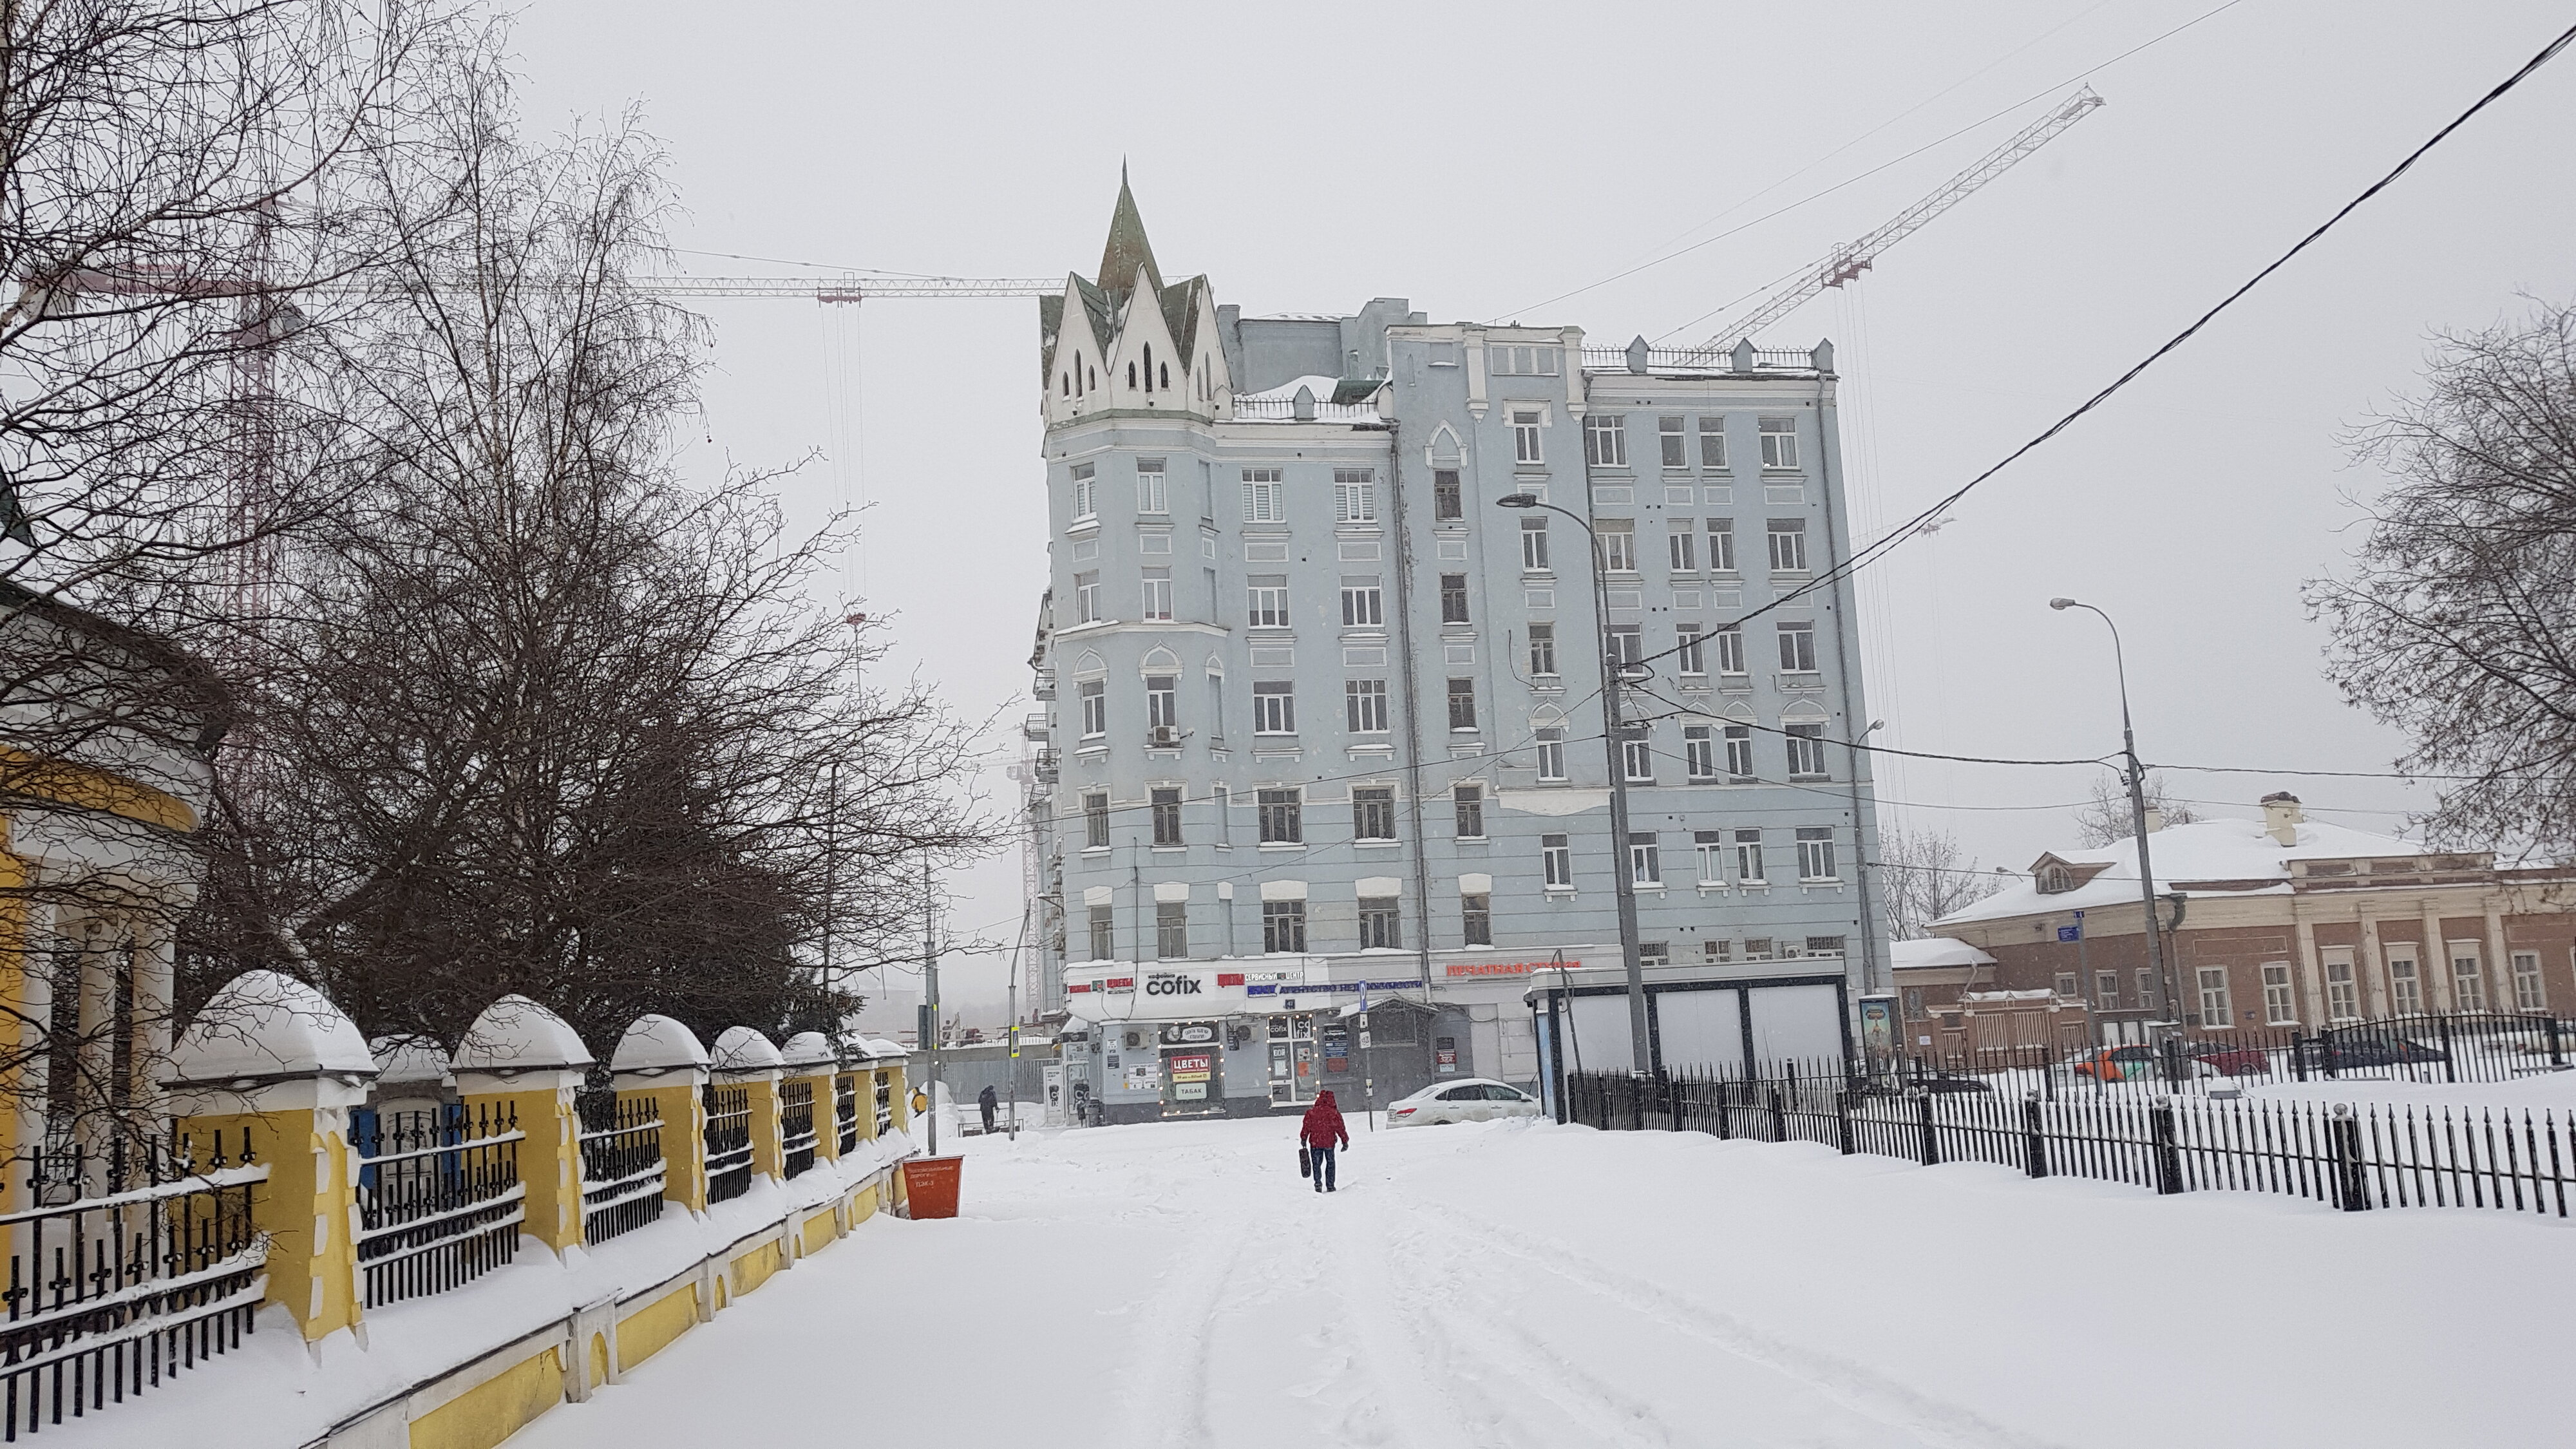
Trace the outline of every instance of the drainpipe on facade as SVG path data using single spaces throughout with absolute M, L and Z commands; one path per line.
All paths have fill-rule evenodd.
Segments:
M 1404 695 L 1407 811 L 1417 923 L 1417 952 L 1427 1005 L 1432 970 L 1429 938 L 1431 931 L 1426 840 L 1422 812 L 1423 779 L 1419 719 L 1420 698 L 1411 627 L 1410 583 L 1412 559 L 1401 475 L 1402 448 L 1400 425 L 1390 419 L 1386 426 L 1390 444 L 1389 493 L 1391 527 L 1395 535 L 1395 577 L 1397 638 Z
M 1866 818 L 1861 779 L 1864 756 L 1857 747 L 1849 748 L 1850 796 L 1854 827 L 1855 878 L 1858 896 L 1863 993 L 1879 990 L 1879 962 L 1870 888 L 1871 863 L 1864 850 L 1863 823 Z M 1842 575 L 1829 598 L 1841 598 L 1834 637 L 1839 664 L 1839 690 L 1847 733 L 1858 731 L 1863 723 L 1855 712 L 1851 686 L 1854 666 L 1848 643 L 1859 627 L 1850 606 L 1857 596 L 1848 575 Z M 1819 424 L 1818 457 L 1829 541 L 1840 536 L 1831 440 L 1835 435 L 1825 425 L 1834 408 L 1828 398 L 1828 373 L 1819 366 L 1817 401 Z M 1839 559 L 1828 564 L 1838 568 Z

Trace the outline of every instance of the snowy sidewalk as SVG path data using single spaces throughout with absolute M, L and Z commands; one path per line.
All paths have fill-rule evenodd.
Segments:
M 873 1221 L 583 1405 L 566 1406 L 512 1440 L 514 1449 L 589 1449 L 749 1440 L 998 1443 L 1030 1435 L 1079 1446 L 1750 1446 L 2168 1446 L 2177 1441 L 2332 1447 L 2548 1441 L 2566 1303 L 2576 1298 L 2576 1228 L 2558 1221 L 2445 1209 L 2344 1214 L 2285 1198 L 2209 1193 L 2162 1199 L 2134 1189 L 1963 1165 L 1928 1169 L 1816 1149 L 1511 1123 L 1359 1134 L 1337 1195 L 1318 1198 L 1297 1179 L 1289 1121 L 1153 1125 L 966 1141 L 965 1217 L 952 1222 Z

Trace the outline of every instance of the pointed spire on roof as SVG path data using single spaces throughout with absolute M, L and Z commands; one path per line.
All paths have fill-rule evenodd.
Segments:
M 1122 160 L 1121 186 L 1096 283 L 1103 289 L 1122 295 L 1133 287 L 1140 266 L 1146 273 L 1157 292 L 1163 285 L 1140 215 L 1128 183 L 1126 163 Z

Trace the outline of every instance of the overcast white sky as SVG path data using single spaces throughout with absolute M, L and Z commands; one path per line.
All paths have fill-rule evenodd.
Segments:
M 517 30 L 532 120 L 552 126 L 634 105 L 668 146 L 684 247 L 906 272 L 1047 276 L 1095 266 L 1124 157 L 1166 276 L 1201 272 L 1245 311 L 1345 312 L 1373 295 L 1404 296 L 1433 317 L 1577 324 L 1602 343 L 1664 334 L 1876 225 L 2039 114 L 2069 79 L 2215 7 L 2219 0 L 2108 0 L 2102 4 L 1029 6 L 534 0 Z M 1987 756 L 2090 757 L 2119 745 L 2110 659 L 2098 620 L 2044 607 L 2061 592 L 2099 603 L 2122 621 L 2142 754 L 2162 763 L 2383 770 L 2402 742 L 2339 702 L 2299 589 L 2348 550 L 2375 476 L 2351 466 L 2339 434 L 2413 385 L 2432 329 L 2476 327 L 2576 290 L 2576 56 L 2536 76 L 2119 399 L 1981 489 L 1944 529 L 1860 577 L 1874 743 Z M 1858 532 L 1900 520 L 1991 463 L 2139 358 L 2338 207 L 2568 24 L 2563 5 L 2243 1 L 2090 77 L 2110 104 L 1765 340 L 1837 343 Z M 1013 750 L 1044 563 L 1032 300 L 883 302 L 859 311 L 780 301 L 709 302 L 718 343 L 700 466 L 819 458 L 787 492 L 802 517 L 863 498 L 869 539 L 845 581 L 869 609 L 894 615 L 897 654 Z M 1983 863 L 2019 865 L 2066 837 L 2086 771 L 1884 762 L 1884 825 L 1951 830 Z M 2285 785 L 2327 819 L 2392 831 L 2428 796 L 2399 782 L 2175 772 L 2175 792 L 2225 814 Z M 1015 859 L 955 876 L 952 930 L 1011 942 L 1022 905 Z M 1620 281 L 1552 299 L 1858 175 L 2009 106 L 2009 113 L 1824 197 Z M 1000 1005 L 1001 963 L 992 955 L 949 962 L 950 1005 Z M 789 270 L 692 255 L 704 273 Z

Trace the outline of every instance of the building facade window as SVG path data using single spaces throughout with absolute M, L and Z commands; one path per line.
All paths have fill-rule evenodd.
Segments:
M 1172 578 L 1170 568 L 1149 568 L 1142 571 L 1141 592 L 1141 618 L 1148 621 L 1169 622 L 1173 619 Z
M 1335 519 L 1339 524 L 1362 524 L 1375 522 L 1377 517 L 1374 504 L 1374 472 L 1370 469 L 1336 469 L 1335 474 Z
M 2059 998 L 2074 999 L 2078 997 L 2078 976 L 2074 971 L 2056 973 L 2054 983 L 2054 991 Z
M 1105 849 L 1111 844 L 1109 822 L 1110 796 L 1104 791 L 1085 793 L 1082 798 L 1085 834 L 1085 849 Z
M 1510 426 L 1513 438 L 1516 464 L 1535 465 L 1543 463 L 1542 440 L 1543 410 L 1515 408 L 1510 413 Z
M 1562 834 L 1546 834 L 1541 837 L 1544 884 L 1549 887 L 1571 888 L 1574 884 L 1571 863 L 1569 836 Z
M 1562 781 L 1567 779 L 1564 749 L 1565 731 L 1561 728 L 1547 728 L 1535 731 L 1535 747 L 1538 779 L 1545 781 Z
M 1179 727 L 1177 715 L 1177 675 L 1149 675 L 1144 677 L 1149 740 L 1158 743 L 1177 743 Z
M 1798 469 L 1799 461 L 1796 420 L 1792 418 L 1762 418 L 1759 424 L 1762 465 L 1765 470 L 1781 471 Z
M 1391 787 L 1356 787 L 1351 792 L 1354 839 L 1364 841 L 1391 841 L 1396 839 L 1394 793 Z
M 1346 720 L 1348 732 L 1355 734 L 1387 733 L 1390 729 L 1386 681 L 1381 680 L 1348 680 L 1346 684 Z
M 2205 967 L 2197 969 L 2200 1024 L 2204 1029 L 2224 1029 L 2233 1027 L 2233 1009 L 2227 970 L 2223 967 Z
M 1076 522 L 1097 518 L 1095 464 L 1086 462 L 1072 465 L 1070 472 L 1072 483 L 1072 517 Z
M 1683 728 L 1687 777 L 1691 783 L 1713 783 L 1717 778 L 1716 746 L 1713 727 L 1696 725 Z
M 1809 883 L 1839 880 L 1831 827 L 1802 827 L 1797 830 L 1796 840 L 1801 880 Z
M 1106 719 L 1105 680 L 1081 680 L 1077 685 L 1077 698 L 1082 736 L 1086 739 L 1103 737 L 1106 733 Z
M 1273 954 L 1303 954 L 1306 950 L 1306 903 L 1302 900 L 1266 901 L 1262 902 L 1263 944 L 1265 952 Z
M 1633 522 L 1622 521 L 1602 524 L 1597 531 L 1601 546 L 1603 567 L 1607 572 L 1636 572 L 1638 567 Z
M 1640 965 L 1646 967 L 1659 967 L 1670 965 L 1670 950 L 1668 941 L 1641 941 L 1639 945 Z
M 1787 747 L 1789 776 L 1794 779 L 1827 779 L 1826 748 L 1822 736 L 1823 726 L 1819 724 L 1794 724 L 1783 728 Z
M 1697 676 L 1706 674 L 1705 636 L 1697 624 L 1683 624 L 1677 627 L 1678 645 L 1675 654 L 1676 666 L 1679 673 L 1685 676 Z
M 1146 515 L 1163 515 L 1169 512 L 1168 488 L 1166 482 L 1165 459 L 1140 459 L 1137 466 L 1137 512 Z
M 1623 766 L 1627 779 L 1634 783 L 1650 783 L 1654 780 L 1652 738 L 1635 738 L 1622 741 Z
M 1625 468 L 1627 464 L 1624 436 L 1624 417 L 1616 414 L 1606 416 L 1596 414 L 1585 417 L 1584 424 L 1587 464 L 1597 467 Z
M 1710 518 L 1707 522 L 1707 567 L 1713 572 L 1727 573 L 1737 571 L 1734 528 L 1731 520 Z
M 1087 571 L 1075 574 L 1074 587 L 1077 621 L 1083 624 L 1098 622 L 1102 619 L 1099 603 L 1099 575 L 1097 571 Z
M 1606 630 L 1606 648 L 1611 662 L 1615 664 L 1635 663 L 1642 660 L 1644 653 L 1642 625 L 1632 624 L 1612 624 Z
M 2118 1009 L 2120 1002 L 2119 978 L 2116 971 L 2097 971 L 2097 1000 L 2092 1004 L 2101 1009 Z
M 1558 674 L 1552 623 L 1535 623 L 1529 626 L 1528 654 L 1530 671 L 1533 676 L 1542 679 L 1551 679 Z
M 1445 624 L 1465 624 L 1470 622 L 1467 577 L 1464 573 L 1440 575 L 1440 597 L 1441 621 Z
M 2357 1020 L 2360 1014 L 2354 967 L 2352 960 L 2338 958 L 2325 961 L 2327 1008 L 2330 1019 L 2337 1021 Z
M 2149 968 L 2137 968 L 2135 975 L 2137 1000 L 2140 1008 L 2152 1010 L 2157 1008 L 2160 1002 L 2159 987 L 2155 971 Z
M 1817 671 L 1814 623 L 1806 621 L 1787 621 L 1776 625 L 1780 669 L 1785 672 L 1808 673 Z
M 1547 521 L 1542 518 L 1525 518 L 1521 520 L 1520 535 L 1523 567 L 1525 572 L 1542 573 L 1551 572 Z
M 1723 742 L 1727 774 L 1733 783 L 1751 783 L 1756 777 L 1750 726 L 1742 725 L 1723 726 Z
M 1463 519 L 1463 500 L 1459 469 L 1434 469 L 1433 475 L 1434 522 L 1454 521 Z
M 1660 866 L 1660 850 L 1658 836 L 1652 832 L 1632 832 L 1629 838 L 1628 851 L 1632 885 L 1662 885 Z
M 1490 370 L 1497 376 L 1554 376 L 1558 374 L 1561 348 L 1553 347 L 1520 345 L 1514 346 L 1494 345 L 1487 348 Z
M 1492 946 L 1490 894 L 1471 893 L 1461 895 L 1462 944 L 1471 947 Z
M 1713 964 L 1722 964 L 1732 962 L 1732 942 L 1727 939 L 1704 939 L 1702 948 L 1704 961 Z M 1919 996 L 1920 988 L 1909 988 Z
M 1400 910 L 1400 897 L 1361 897 L 1358 902 L 1361 949 L 1401 949 Z
M 2290 969 L 2288 963 L 2268 963 L 2259 967 L 2267 1025 L 2295 1025 L 2298 1020 Z
M 1259 839 L 1262 844 L 1302 844 L 1302 795 L 1297 788 L 1265 788 L 1257 792 Z
M 1716 645 L 1718 673 L 1730 676 L 1745 676 L 1748 672 L 1741 626 L 1729 625 L 1716 630 L 1711 636 Z
M 2524 1013 L 2547 1010 L 2547 999 L 2540 966 L 2540 956 L 2533 952 L 2514 952 L 2511 957 L 2511 970 L 2516 1010 Z
M 1773 519 L 1768 522 L 1767 531 L 1770 570 L 1775 573 L 1802 573 L 1808 570 L 1805 519 Z
M 1248 523 L 1285 523 L 1283 470 L 1275 468 L 1247 468 L 1242 471 L 1243 522 Z
M 1680 519 L 1670 521 L 1667 526 L 1668 561 L 1671 571 L 1678 574 L 1689 574 L 1697 572 L 1697 526 L 1694 520 Z
M 1345 577 L 1341 590 L 1342 624 L 1344 628 L 1383 628 L 1383 593 L 1381 580 L 1375 576 Z
M 1725 881 L 1725 849 L 1724 832 L 1719 830 L 1698 830 L 1693 832 L 1693 842 L 1697 883 L 1704 885 L 1722 885 Z
M 1251 628 L 1286 628 L 1290 626 L 1288 581 L 1285 575 L 1254 575 L 1247 578 L 1249 606 L 1248 623 Z
M 1484 839 L 1485 834 L 1483 789 L 1480 784 L 1462 783 L 1453 787 L 1454 824 L 1456 838 L 1464 840 Z
M 1703 416 L 1697 419 L 1697 426 L 1702 468 L 1706 470 L 1724 470 L 1728 468 L 1724 421 L 1723 417 Z
M 1113 959 L 1116 951 L 1113 907 L 1105 903 L 1088 907 L 1088 929 L 1090 958 L 1096 960 Z
M 1150 797 L 1153 843 L 1158 846 L 1178 846 L 1184 844 L 1182 814 L 1182 790 L 1177 787 L 1152 787 Z
M 1452 731 L 1474 732 L 1478 729 L 1474 683 L 1471 678 L 1452 678 L 1447 681 L 1447 697 L 1449 726 Z
M 2419 1014 L 2424 1010 L 2424 997 L 2416 959 L 2410 954 L 2392 954 L 2387 964 L 2390 981 L 2392 1011 L 2401 1015 Z
M 1767 884 L 1766 866 L 1764 861 L 1761 830 L 1757 828 L 1740 828 L 1733 831 L 1736 860 L 1736 877 L 1739 883 L 1755 885 Z
M 2462 1012 L 2483 1012 L 2488 1008 L 2480 958 L 2473 946 L 2464 949 L 2462 943 L 2454 943 L 2451 948 L 2453 1009 Z
M 1156 904 L 1157 958 L 1165 960 L 1185 959 L 1189 957 L 1186 902 L 1164 901 Z
M 1666 415 L 1658 419 L 1659 452 L 1661 466 L 1666 469 L 1684 469 L 1688 468 L 1687 451 L 1686 418 Z
M 1290 735 L 1296 732 L 1293 684 L 1288 682 L 1261 682 L 1254 684 L 1252 698 L 1255 735 Z

